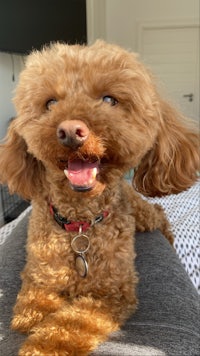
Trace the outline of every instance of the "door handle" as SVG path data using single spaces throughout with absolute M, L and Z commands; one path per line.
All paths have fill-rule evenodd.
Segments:
M 188 98 L 189 101 L 192 102 L 194 98 L 194 94 L 192 93 L 188 94 L 183 95 L 183 97 Z

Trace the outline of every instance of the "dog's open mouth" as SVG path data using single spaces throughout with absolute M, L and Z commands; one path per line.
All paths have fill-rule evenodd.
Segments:
M 99 160 L 82 159 L 76 158 L 77 159 L 70 160 L 69 159 L 67 168 L 65 168 L 64 172 L 70 183 L 72 189 L 76 191 L 82 191 L 80 192 L 87 191 L 93 189 L 97 181 L 96 179 L 99 171 Z

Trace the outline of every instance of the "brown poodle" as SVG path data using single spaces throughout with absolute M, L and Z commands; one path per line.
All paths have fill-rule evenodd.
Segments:
M 137 307 L 136 289 L 138 278 L 134 266 L 134 232 L 139 231 L 160 229 L 172 244 L 173 239 L 163 211 L 158 205 L 149 205 L 123 178 L 125 173 L 133 167 L 135 171 L 133 186 L 145 195 L 161 195 L 179 192 L 191 186 L 197 178 L 196 173 L 199 168 L 199 138 L 191 124 L 159 97 L 150 74 L 138 60 L 136 56 L 116 46 L 98 41 L 90 47 L 75 45 L 55 44 L 38 52 L 34 52 L 27 58 L 26 69 L 22 72 L 14 101 L 17 109 L 17 117 L 10 126 L 6 140 L 0 147 L 1 182 L 8 184 L 11 192 L 18 192 L 23 197 L 32 201 L 33 208 L 29 226 L 27 245 L 27 262 L 22 275 L 22 287 L 15 306 L 12 328 L 27 333 L 28 337 L 18 353 L 22 356 L 47 355 L 87 355 L 106 339 L 110 333 L 118 329 Z

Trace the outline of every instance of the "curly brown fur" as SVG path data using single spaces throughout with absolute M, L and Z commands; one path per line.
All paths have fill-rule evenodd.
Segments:
M 14 101 L 17 109 L 17 118 L 12 122 L 4 143 L 0 147 L 1 182 L 8 184 L 11 192 L 17 192 L 27 199 L 31 199 L 33 208 L 29 226 L 27 245 L 27 262 L 22 275 L 22 287 L 15 306 L 12 327 L 29 335 L 19 352 L 20 356 L 37 355 L 87 355 L 117 329 L 137 307 L 136 289 L 138 278 L 134 265 L 134 230 L 142 231 L 160 229 L 172 244 L 173 240 L 168 223 L 161 208 L 144 201 L 138 193 L 122 179 L 125 173 L 132 168 L 136 169 L 134 180 L 137 189 L 148 195 L 162 195 L 187 189 L 196 179 L 196 172 L 199 168 L 199 142 L 197 133 L 183 122 L 179 114 L 159 97 L 150 75 L 134 54 L 125 51 L 117 46 L 98 41 L 90 47 L 55 44 L 38 52 L 33 52 L 28 58 L 25 69 L 21 75 Z M 75 267 L 75 255 L 70 242 L 77 233 L 64 231 L 52 217 L 49 210 L 49 200 L 56 207 L 61 215 L 73 221 L 91 221 L 105 210 L 110 214 L 102 221 L 90 226 L 86 232 L 91 245 L 85 255 L 89 268 L 87 277 L 81 277 Z

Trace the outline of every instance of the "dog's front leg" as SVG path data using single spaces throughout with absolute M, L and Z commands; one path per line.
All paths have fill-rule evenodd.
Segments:
M 87 355 L 98 346 L 98 344 L 106 340 L 109 334 L 119 328 L 119 324 L 113 318 L 106 301 L 100 300 L 96 300 L 90 297 L 80 297 L 70 304 L 66 301 L 65 306 L 45 317 L 42 322 L 38 324 L 32 329 L 31 334 L 22 346 L 19 353 L 19 356 L 51 356 L 61 356 L 72 355 L 83 356 Z
M 174 238 L 170 228 L 170 225 L 163 209 L 160 205 L 156 204 L 151 204 L 138 196 L 136 201 L 136 205 L 134 208 L 134 213 L 136 225 L 136 231 L 152 231 L 158 229 L 159 229 L 168 240 L 171 244 L 173 244 Z
M 50 292 L 46 289 L 39 288 L 30 283 L 24 283 L 17 297 L 17 300 L 14 309 L 14 314 L 13 319 L 11 325 L 12 329 L 18 330 L 21 332 L 29 332 L 33 326 L 42 321 L 45 315 L 54 312 L 58 309 L 61 308 L 64 303 L 64 301 L 59 295 L 54 292 Z

